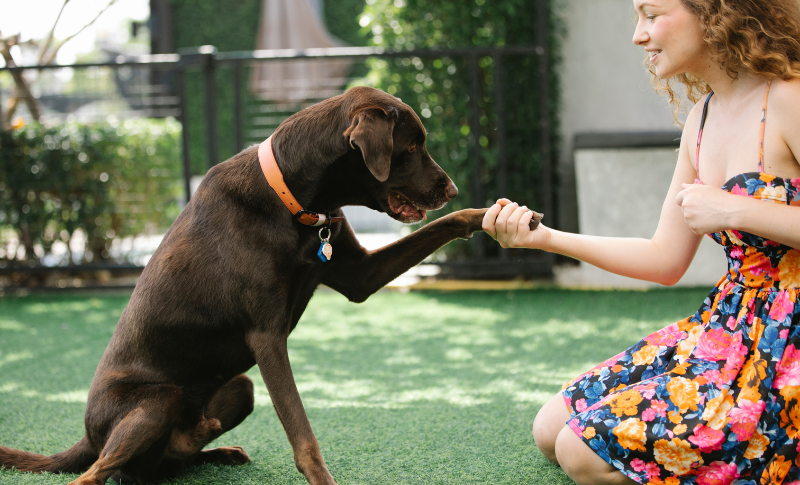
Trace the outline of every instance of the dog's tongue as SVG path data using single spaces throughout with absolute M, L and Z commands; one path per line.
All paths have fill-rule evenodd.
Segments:
M 402 204 L 397 211 L 396 209 L 394 213 L 400 213 L 407 218 L 425 218 L 426 216 L 424 210 L 420 210 L 409 204 Z
M 395 214 L 402 214 L 405 218 L 422 219 L 426 219 L 426 211 L 418 209 L 403 198 L 398 197 L 394 192 L 389 195 L 388 201 L 390 208 Z

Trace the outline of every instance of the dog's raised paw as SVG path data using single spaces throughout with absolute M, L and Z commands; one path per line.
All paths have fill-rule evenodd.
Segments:
M 533 217 L 530 222 L 529 225 L 530 230 L 535 230 L 539 225 L 541 221 L 544 217 L 544 214 L 533 211 Z

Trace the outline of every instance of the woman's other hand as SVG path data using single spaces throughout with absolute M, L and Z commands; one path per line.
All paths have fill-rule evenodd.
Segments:
M 482 228 L 504 248 L 518 248 L 545 249 L 550 239 L 550 229 L 540 223 L 536 230 L 531 231 L 529 225 L 534 215 L 533 211 L 524 206 L 519 205 L 507 199 L 499 199 L 493 206 L 489 208 L 483 220 Z
M 732 195 L 719 188 L 706 185 L 684 183 L 681 190 L 676 197 L 676 202 L 681 208 L 686 223 L 694 233 L 700 235 L 717 232 L 731 228 L 729 218 L 740 198 Z

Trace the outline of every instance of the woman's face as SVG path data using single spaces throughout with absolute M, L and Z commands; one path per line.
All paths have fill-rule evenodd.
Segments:
M 659 78 L 665 79 L 683 73 L 689 73 L 697 75 L 709 66 L 708 49 L 702 37 L 701 23 L 697 17 L 684 6 L 681 0 L 633 0 L 637 16 L 637 26 L 632 40 L 635 44 L 643 47 L 648 54 L 650 63 L 654 66 L 656 74 Z

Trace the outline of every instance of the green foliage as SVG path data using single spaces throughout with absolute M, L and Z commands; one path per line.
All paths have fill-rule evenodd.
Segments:
M 354 46 L 365 46 L 369 44 L 370 38 L 369 32 L 362 30 L 359 24 L 359 20 L 366 3 L 365 0 L 323 0 L 324 12 L 323 12 L 325 24 L 331 34 L 348 44 Z
M 220 3 L 200 0 L 170 0 L 174 46 L 178 50 L 213 44 L 220 52 L 255 50 L 255 45 L 262 0 L 244 0 L 226 3 L 223 8 Z M 205 91 L 203 73 L 191 70 L 186 77 L 186 94 L 188 129 L 190 144 L 189 153 L 193 174 L 204 174 L 208 168 L 205 105 Z M 218 66 L 215 76 L 216 88 L 216 109 L 219 153 L 217 162 L 225 160 L 243 148 L 235 146 L 234 125 L 233 74 L 231 68 Z M 246 79 L 247 70 L 243 70 L 243 84 Z
M 462 194 L 447 206 L 451 211 L 476 205 L 489 205 L 498 197 L 508 197 L 534 208 L 539 204 L 539 188 L 542 174 L 539 87 L 539 55 L 504 55 L 501 60 L 502 90 L 508 174 L 506 190 L 501 191 L 498 185 L 498 100 L 496 96 L 496 60 L 492 57 L 480 58 L 478 64 L 480 131 L 473 134 L 470 94 L 472 82 L 470 61 L 465 57 L 374 59 L 369 60 L 371 69 L 363 82 L 398 96 L 420 114 L 429 133 L 428 148 L 434 159 L 453 177 Z M 367 0 L 361 23 L 371 33 L 373 44 L 397 50 L 469 47 L 531 46 L 537 43 L 537 3 L 529 0 L 507 0 L 500 2 L 488 2 L 484 0 Z M 558 80 L 555 68 L 560 59 L 559 42 L 562 31 L 552 4 L 547 21 L 549 34 L 548 47 L 550 145 L 557 147 Z M 477 138 L 481 148 L 482 172 L 475 174 L 474 142 Z M 480 180 L 485 200 L 475 201 L 476 179 Z M 466 246 L 450 245 L 447 250 L 464 254 Z
M 78 232 L 85 236 L 86 242 L 82 255 L 68 253 L 58 264 L 77 264 L 112 260 L 112 242 L 126 237 L 153 233 L 170 225 L 179 212 L 179 201 L 182 195 L 180 155 L 180 125 L 174 120 L 131 119 L 121 123 L 89 125 L 73 123 L 54 127 L 32 124 L 18 130 L 0 132 L 0 260 L 0 264 L 21 263 L 40 264 L 51 252 L 55 243 L 63 242 L 69 250 L 71 240 Z
M 209 168 L 208 163 L 207 145 L 208 141 L 204 73 L 194 70 L 189 70 L 185 77 L 187 114 L 186 118 L 189 135 L 189 152 L 192 175 L 204 175 Z M 218 66 L 215 72 L 216 95 L 215 100 L 217 124 L 217 135 L 218 151 L 216 163 L 222 162 L 240 151 L 243 147 L 235 147 L 235 139 L 233 75 L 231 68 Z M 247 96 L 247 92 L 243 88 L 242 95 Z
M 169 0 L 172 11 L 174 45 L 177 49 L 207 45 L 213 45 L 223 52 L 255 49 L 256 35 L 258 27 L 258 21 L 263 0 L 241 0 L 234 2 L 227 2 L 223 5 L 218 2 L 211 2 L 204 0 Z
M 212 44 L 221 52 L 254 50 L 262 4 L 262 0 L 246 0 L 227 5 L 222 10 L 218 3 L 199 0 L 171 0 L 174 47 L 179 50 Z M 188 132 L 190 142 L 189 153 L 193 174 L 203 174 L 208 170 L 204 78 L 201 72 L 194 70 L 187 73 L 186 80 Z M 215 75 L 216 91 L 216 109 L 219 153 L 217 162 L 223 161 L 245 147 L 235 147 L 233 73 L 230 65 L 218 65 Z M 324 15 L 327 26 L 332 34 L 350 45 L 366 45 L 367 38 L 357 22 L 365 4 L 364 0 L 326 0 L 324 4 Z M 246 85 L 250 69 L 242 69 L 242 106 L 254 106 L 254 101 Z M 358 64 L 354 67 L 353 76 L 359 76 L 367 72 L 363 66 Z M 245 113 L 243 123 L 247 128 L 248 117 Z M 255 141 L 244 139 L 245 146 Z
M 227 4 L 222 9 L 218 3 L 199 0 L 170 0 L 172 12 L 174 44 L 177 49 L 205 45 L 214 45 L 222 52 L 254 49 L 263 0 L 245 0 Z M 365 4 L 365 0 L 324 0 L 324 21 L 332 34 L 350 45 L 366 45 L 366 37 L 360 31 L 358 20 Z

